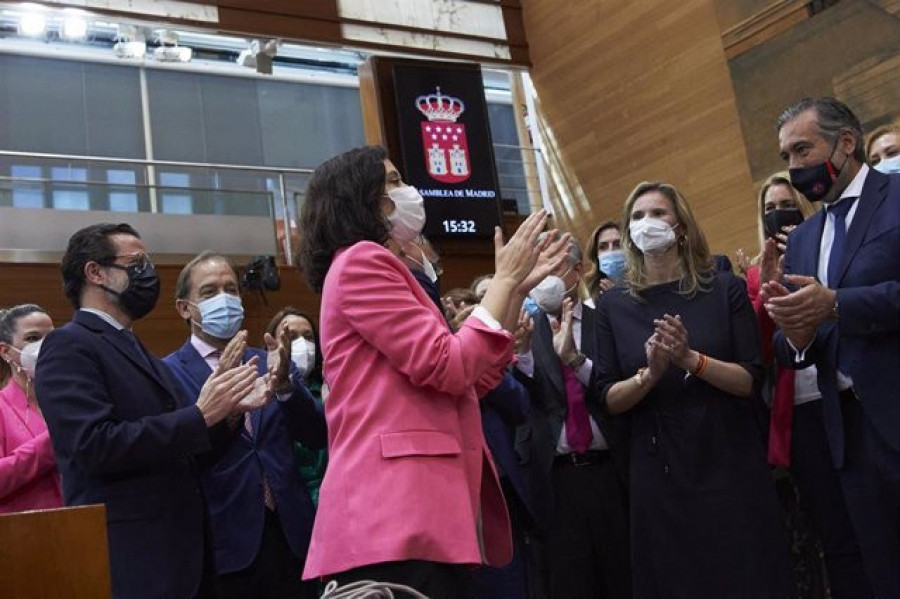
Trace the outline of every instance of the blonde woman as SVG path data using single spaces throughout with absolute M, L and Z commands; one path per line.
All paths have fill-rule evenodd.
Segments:
M 885 174 L 900 173 L 900 125 L 895 124 L 879 127 L 870 135 L 866 145 L 866 154 L 869 164 L 877 170 Z
M 634 597 L 788 597 L 791 591 L 787 548 L 757 419 L 763 371 L 756 320 L 743 281 L 729 272 L 715 272 L 707 244 L 684 198 L 668 183 L 639 184 L 626 201 L 622 222 L 626 224 L 623 241 L 628 263 L 624 284 L 605 292 L 598 305 L 598 360 L 595 364 L 600 395 L 610 413 L 627 419 L 630 430 L 630 484 Z

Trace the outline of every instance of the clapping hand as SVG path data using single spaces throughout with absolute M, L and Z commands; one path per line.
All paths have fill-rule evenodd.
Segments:
M 698 358 L 691 349 L 689 343 L 689 334 L 679 315 L 673 316 L 666 314 L 660 319 L 654 320 L 655 332 L 659 347 L 668 357 L 673 365 L 687 371 L 693 371 Z
M 742 247 L 736 250 L 735 256 L 738 268 L 741 273 L 744 274 L 748 271 L 751 265 L 751 259 L 747 255 Z
M 571 362 L 577 354 L 577 349 L 575 345 L 573 330 L 573 301 L 568 297 L 563 300 L 562 312 L 560 320 L 551 320 L 551 327 L 553 334 L 553 344 L 554 350 L 559 358 L 565 363 Z
M 670 359 L 668 353 L 661 347 L 661 343 L 658 334 L 654 332 L 645 343 L 645 352 L 647 360 L 647 368 L 645 375 L 649 385 L 652 386 L 656 384 L 662 376 L 670 364 Z
M 268 386 L 275 392 L 285 393 L 290 391 L 291 341 L 287 328 L 283 328 L 278 334 L 277 342 L 270 333 L 265 333 L 264 340 L 267 348 Z
M 449 325 L 452 330 L 455 331 L 459 329 L 465 321 L 471 314 L 477 305 L 478 304 L 467 306 L 459 310 L 456 310 L 454 315 L 449 320 Z
M 517 354 L 525 354 L 531 351 L 531 337 L 533 329 L 533 320 L 531 316 L 525 309 L 521 309 L 516 329 L 514 335 L 515 335 L 514 352 Z
M 268 374 L 256 378 L 250 391 L 237 402 L 231 412 L 229 416 L 235 416 L 264 407 L 270 402 L 273 395 L 272 377 Z
M 247 347 L 247 340 L 248 334 L 246 330 L 241 330 L 230 340 L 222 352 L 215 370 L 212 376 L 214 377 L 240 365 L 242 357 Z
M 822 285 L 813 277 L 794 275 L 785 275 L 785 282 L 801 287 L 797 291 L 791 292 L 780 283 L 772 282 L 763 285 L 762 292 L 767 312 L 774 322 L 779 325 L 793 345 L 798 348 L 805 348 L 814 337 L 816 328 L 824 321 L 833 315 L 836 304 L 836 292 Z
M 547 274 L 558 268 L 565 256 L 564 245 L 553 241 L 553 234 L 548 234 L 541 242 L 540 237 L 548 215 L 542 210 L 528 216 L 508 242 L 504 244 L 501 228 L 497 227 L 495 231 L 495 279 L 505 279 L 521 292 L 526 293 L 532 287 L 524 288 L 528 283 L 533 287 Z
M 554 241 L 555 231 L 547 234 L 540 245 L 541 249 L 539 256 L 532 270 L 517 287 L 517 292 L 524 296 L 528 293 L 547 276 L 557 271 L 568 257 L 568 248 L 571 235 L 566 233 Z

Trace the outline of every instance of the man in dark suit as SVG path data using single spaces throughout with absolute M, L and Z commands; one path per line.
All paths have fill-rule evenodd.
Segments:
M 221 597 L 245 598 L 249 597 L 288 598 L 316 597 L 315 584 L 302 582 L 301 576 L 312 530 L 314 506 L 302 480 L 293 454 L 295 440 L 314 450 L 325 446 L 327 441 L 326 422 L 319 406 L 304 386 L 298 371 L 291 368 L 290 340 L 282 334 L 277 342 L 267 333 L 268 352 L 247 348 L 241 357 L 245 362 L 256 357 L 260 375 L 271 376 L 276 400 L 240 418 L 227 420 L 233 435 L 207 463 L 201 478 L 211 514 L 212 535 L 215 543 L 215 561 Z M 237 276 L 225 257 L 204 252 L 185 265 L 176 283 L 176 309 L 189 326 L 192 334 L 183 346 L 163 359 L 191 400 L 196 397 L 217 366 L 223 351 L 237 334 L 244 319 Z
M 882 174 L 865 166 L 862 128 L 850 108 L 832 98 L 804 99 L 784 112 L 778 121 L 781 155 L 789 164 L 793 185 L 811 200 L 822 200 L 825 209 L 804 222 L 790 235 L 784 260 L 785 286 L 771 280 L 761 288 L 768 312 L 780 327 L 775 339 L 779 362 L 799 369 L 815 363 L 818 370 L 818 384 L 823 397 L 823 415 L 833 462 L 840 475 L 850 515 L 857 533 L 865 567 L 876 597 L 900 597 L 900 328 L 900 176 Z M 774 248 L 767 248 L 765 259 L 774 260 Z
M 61 266 L 66 295 L 76 310 L 73 320 L 45 337 L 37 365 L 37 396 L 52 439 L 68 505 L 106 504 L 113 595 L 125 599 L 143 598 L 213 596 L 215 591 L 206 544 L 205 507 L 193 456 L 209 451 L 223 428 L 215 426 L 230 414 L 250 407 L 262 394 L 252 392 L 258 377 L 254 365 L 223 368 L 203 386 L 196 404 L 188 402 L 162 362 L 146 351 L 131 331 L 132 323 L 152 311 L 159 294 L 159 281 L 146 249 L 135 230 L 128 225 L 98 224 L 81 229 L 70 238 Z
M 631 596 L 626 488 L 627 461 L 620 450 L 619 433 L 606 418 L 591 383 L 596 347 L 594 311 L 578 299 L 578 287 L 582 274 L 582 251 L 573 239 L 569 247 L 569 259 L 558 272 L 544 280 L 531 294 L 541 310 L 534 319 L 532 335 L 518 346 L 518 369 L 526 379 L 532 402 L 530 421 L 518 431 L 517 446 L 542 528 L 546 531 L 546 550 L 550 596 L 573 598 L 589 597 L 618 598 Z

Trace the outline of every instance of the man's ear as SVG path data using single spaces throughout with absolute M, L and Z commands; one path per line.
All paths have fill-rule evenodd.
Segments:
M 85 280 L 93 284 L 102 284 L 101 266 L 97 262 L 89 261 L 84 265 L 83 272 L 85 276 Z
M 188 321 L 192 318 L 190 311 L 190 305 L 187 300 L 183 299 L 176 299 L 175 304 L 175 310 L 179 315 L 182 320 Z
M 856 139 L 853 133 L 847 129 L 840 132 L 839 144 L 842 151 L 849 156 L 853 156 L 856 145 Z

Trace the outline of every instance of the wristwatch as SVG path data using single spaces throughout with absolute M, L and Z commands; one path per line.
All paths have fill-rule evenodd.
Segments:
M 575 356 L 572 360 L 568 362 L 568 366 L 573 369 L 577 369 L 581 367 L 585 363 L 587 359 L 585 355 L 579 352 Z

